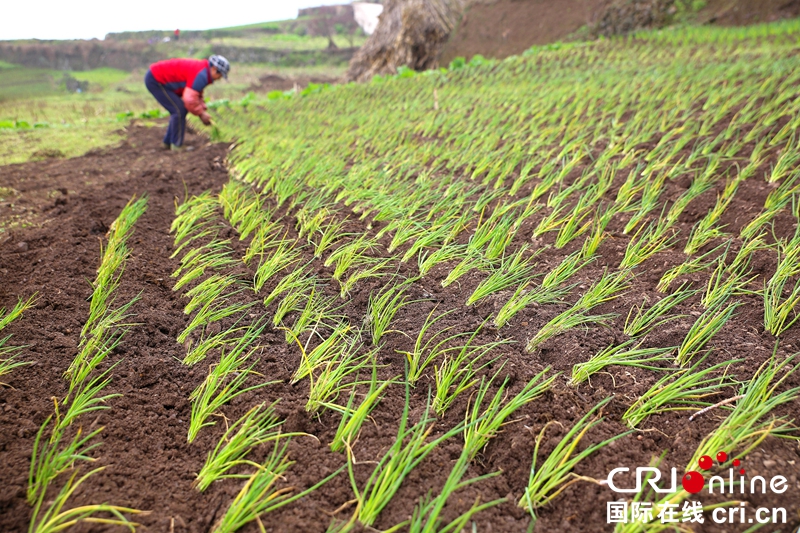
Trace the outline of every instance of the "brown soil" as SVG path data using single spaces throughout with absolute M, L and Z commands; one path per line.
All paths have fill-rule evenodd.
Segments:
M 455 57 L 462 56 L 468 59 L 476 54 L 497 58 L 503 58 L 519 53 L 533 46 L 589 36 L 589 27 L 598 22 L 611 4 L 623 4 L 628 0 L 561 0 L 557 2 L 546 0 L 474 0 L 454 33 L 446 44 L 440 57 L 440 64 L 445 65 Z M 707 5 L 692 17 L 699 23 L 708 23 L 729 26 L 747 25 L 800 16 L 800 0 L 708 0 Z
M 26 206 L 35 227 L 16 229 L 0 238 L 0 306 L 12 306 L 18 296 L 39 295 L 36 306 L 4 331 L 16 345 L 27 344 L 21 358 L 36 364 L 14 370 L 0 394 L 0 532 L 26 532 L 31 511 L 24 498 L 35 431 L 54 408 L 51 397 L 63 398 L 66 390 L 62 375 L 75 353 L 79 332 L 88 312 L 89 282 L 94 277 L 103 235 L 131 195 L 149 194 L 149 205 L 129 243 L 132 250 L 119 291 L 120 302 L 142 295 L 133 308 L 137 322 L 108 361 L 117 365 L 107 392 L 122 394 L 94 419 L 80 421 L 85 428 L 104 427 L 95 465 L 108 468 L 88 480 L 71 501 L 71 505 L 106 502 L 152 511 L 137 518 L 148 532 L 208 532 L 241 486 L 241 480 L 223 480 L 201 494 L 191 487 L 194 476 L 224 430 L 223 422 L 202 431 L 194 444 L 185 443 L 190 409 L 187 397 L 205 376 L 207 363 L 188 368 L 179 362 L 186 352 L 174 339 L 187 322 L 179 292 L 172 292 L 172 238 L 169 232 L 176 200 L 210 188 L 216 191 L 228 180 L 223 164 L 228 147 L 189 134 L 187 143 L 197 150 L 178 154 L 159 151 L 161 128 L 132 127 L 123 145 L 72 159 L 30 163 L 0 168 L 0 187 L 12 187 L 21 193 L 13 201 Z M 653 372 L 614 367 L 578 388 L 570 387 L 562 375 L 548 394 L 521 409 L 469 470 L 471 476 L 502 470 L 502 474 L 459 491 L 444 511 L 448 520 L 469 508 L 478 496 L 483 502 L 508 496 L 509 502 L 476 515 L 477 531 L 520 532 L 527 529 L 530 517 L 515 505 L 527 483 L 536 434 L 552 419 L 568 427 L 599 401 L 613 394 L 602 423 L 586 435 L 584 446 L 625 431 L 619 419 L 631 401 L 658 379 Z M 654 287 L 663 272 L 685 258 L 679 251 L 669 251 L 649 260 L 626 295 L 597 309 L 598 313 L 621 313 L 610 328 L 572 331 L 545 344 L 540 351 L 525 353 L 525 340 L 564 307 L 551 305 L 527 309 L 500 331 L 486 329 L 478 338 L 481 343 L 505 337 L 516 342 L 501 349 L 513 393 L 547 365 L 568 376 L 572 366 L 623 336 L 621 331 L 627 309 L 656 294 Z M 344 457 L 327 449 L 339 419 L 329 412 L 316 419 L 304 411 L 307 383 L 287 384 L 300 356 L 286 341 L 283 332 L 268 328 L 260 339 L 263 348 L 257 370 L 276 384 L 245 395 L 223 409 L 232 421 L 257 402 L 281 399 L 277 409 L 288 431 L 304 431 L 318 438 L 294 438 L 288 452 L 295 463 L 288 471 L 285 484 L 302 490 L 345 464 Z M 684 412 L 658 416 L 645 423 L 646 431 L 629 434 L 577 466 L 576 474 L 602 479 L 616 466 L 643 466 L 666 451 L 664 466 L 682 469 L 704 436 L 718 425 L 725 412 L 719 409 L 689 423 Z M 499 295 L 467 308 L 463 304 L 482 276 L 474 272 L 446 289 L 439 287 L 448 270 L 441 266 L 412 287 L 411 297 L 422 300 L 401 310 L 392 328 L 414 334 L 433 307 L 459 310 L 449 322 L 461 331 L 474 330 L 508 295 Z M 774 339 L 763 331 L 760 298 L 749 295 L 735 317 L 714 340 L 709 363 L 742 358 L 730 371 L 747 380 L 772 352 Z M 606 503 L 618 496 L 602 486 L 579 480 L 541 511 L 533 531 L 595 532 L 613 530 L 606 522 Z M 793 441 L 770 439 L 743 461 L 749 475 L 785 475 L 790 481 L 786 493 L 744 496 L 751 506 L 786 507 L 790 531 L 800 526 L 800 452 Z M 324 532 L 334 512 L 353 497 L 347 476 L 341 474 L 314 493 L 264 518 L 266 530 L 280 532 Z M 375 526 L 384 530 L 408 518 L 416 502 L 429 491 L 439 491 L 461 448 L 458 436 L 440 446 L 410 474 Z M 391 386 L 355 445 L 357 482 L 362 483 L 394 437 L 403 404 L 403 386 Z M 765 182 L 750 180 L 736 196 L 723 222 L 736 232 L 762 203 L 768 191 Z M 583 287 L 602 274 L 601 264 L 618 264 L 626 242 L 618 223 L 601 249 L 602 260 L 578 274 Z M 662 329 L 648 341 L 656 347 L 678 344 L 700 308 L 697 296 L 679 309 L 689 316 Z M 410 349 L 410 339 L 391 333 L 379 356 L 383 378 L 403 374 L 403 360 L 394 350 Z M 714 203 L 717 191 L 711 190 L 692 203 L 680 219 L 681 235 Z M 368 296 L 378 283 L 359 284 L 345 310 L 355 325 L 363 317 Z M 463 394 L 436 426 L 435 435 L 462 421 L 468 394 Z M 551 267 L 573 248 L 555 250 L 550 233 L 537 244 L 546 247 L 539 260 L 542 271 Z M 426 378 L 411 394 L 412 418 L 420 416 L 432 379 Z M 778 356 L 800 346 L 800 325 L 786 333 Z M 542 444 L 541 454 L 550 453 L 563 431 L 556 426 Z M 716 527 L 708 520 L 695 531 L 744 531 L 748 525 Z M 764 253 L 753 267 L 762 274 L 774 268 L 774 257 Z M 667 199 L 671 202 L 689 185 L 678 180 L 669 184 Z M 791 234 L 793 220 L 787 216 L 776 224 L 777 235 Z M 797 401 L 775 413 L 787 416 L 800 411 Z M 402 265 L 400 275 L 416 274 L 416 266 Z M 519 246 L 532 229 L 525 227 L 515 239 Z M 799 386 L 800 376 L 794 375 L 785 386 Z M 105 531 L 96 524 L 81 531 Z M 255 532 L 258 526 L 250 524 L 242 531 Z M 346 519 L 351 508 L 337 514 Z
M 768 22 L 800 16 L 800 0 L 709 0 L 706 7 L 699 14 L 700 21 L 726 26 L 737 26 Z
M 503 58 L 520 53 L 532 46 L 546 44 L 561 40 L 594 21 L 598 11 L 607 4 L 608 0 L 562 0 L 555 2 L 548 0 L 497 0 L 497 1 L 477 1 L 469 8 L 443 50 L 440 63 L 446 66 L 454 57 L 462 56 L 468 59 L 476 54 L 497 58 Z

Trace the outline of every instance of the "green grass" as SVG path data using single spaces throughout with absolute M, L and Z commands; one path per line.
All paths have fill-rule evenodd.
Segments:
M 413 510 L 411 519 L 408 523 L 408 533 L 453 533 L 464 531 L 467 524 L 476 513 L 506 501 L 505 497 L 481 504 L 479 496 L 469 509 L 447 524 L 442 524 L 441 515 L 446 504 L 451 497 L 457 490 L 489 478 L 501 475 L 502 471 L 497 471 L 464 480 L 469 467 L 471 458 L 469 451 L 465 446 L 452 469 L 443 487 L 438 496 L 431 498 L 431 490 Z
M 399 375 L 387 381 L 379 382 L 377 378 L 377 365 L 373 365 L 371 379 L 369 383 L 369 389 L 359 405 L 355 407 L 357 384 L 354 384 L 345 407 L 335 404 L 325 404 L 325 407 L 341 413 L 342 417 L 334 437 L 330 444 L 331 450 L 336 452 L 341 451 L 350 446 L 357 440 L 361 427 L 382 398 L 385 390 L 389 385 L 399 380 Z
M 466 420 L 464 432 L 464 449 L 469 457 L 473 459 L 481 452 L 490 439 L 494 438 L 501 430 L 506 421 L 513 413 L 524 405 L 533 401 L 548 391 L 559 374 L 547 375 L 550 371 L 549 366 L 530 380 L 514 397 L 509 399 L 507 390 L 508 378 L 503 381 L 493 396 L 487 396 L 488 392 L 500 370 L 490 379 L 483 378 L 473 398 L 465 416 Z M 485 398 L 489 398 L 488 402 L 484 404 Z
M 464 345 L 445 350 L 441 362 L 435 366 L 435 374 L 436 390 L 432 407 L 441 417 L 455 400 L 457 396 L 478 383 L 477 375 L 480 371 L 498 360 L 500 356 L 489 359 L 484 359 L 489 353 L 499 346 L 512 342 L 508 340 L 496 341 L 481 345 L 473 345 L 472 342 L 485 324 L 485 322 L 472 333 L 468 341 Z
M 32 98 L 40 98 L 57 94 L 60 92 L 55 79 L 56 74 L 49 70 L 22 67 L 5 63 L 0 80 L 0 102 L 7 106 L 9 101 L 14 100 Z M 0 116 L 6 115 L 4 111 Z
M 264 48 L 274 50 L 309 51 L 317 50 L 322 51 L 328 47 L 328 38 L 320 36 L 301 36 L 294 34 L 263 34 L 238 37 L 223 37 L 215 38 L 210 41 L 212 44 L 244 48 Z M 351 46 L 349 37 L 336 35 L 332 38 L 339 48 L 347 48 Z M 366 36 L 354 36 L 352 46 L 359 47 L 366 41 Z
M 604 272 L 603 276 L 583 294 L 571 308 L 564 311 L 549 321 L 528 341 L 527 350 L 532 351 L 538 348 L 541 344 L 574 328 L 598 324 L 603 325 L 616 316 L 615 314 L 592 315 L 588 313 L 597 306 L 621 296 L 630 286 L 628 279 L 631 275 L 630 271 L 624 270 L 614 273 Z
M 621 344 L 609 346 L 591 357 L 588 361 L 574 365 L 571 382 L 575 385 L 588 380 L 593 375 L 604 370 L 609 366 L 615 365 L 635 367 L 655 371 L 665 370 L 655 365 L 655 363 L 668 363 L 670 359 L 667 355 L 675 350 L 676 346 L 667 347 L 645 348 L 641 346 L 642 342 L 634 345 L 634 338 Z
M 675 360 L 676 364 L 683 366 L 687 365 L 696 356 L 702 351 L 710 340 L 723 328 L 730 318 L 734 316 L 736 308 L 743 304 L 738 302 L 732 303 L 723 308 L 725 301 L 721 301 L 714 306 L 709 308 L 700 315 L 693 324 L 678 349 Z
M 207 378 L 188 396 L 192 403 L 188 434 L 188 442 L 192 442 L 202 428 L 216 424 L 216 420 L 209 420 L 210 417 L 218 412 L 222 406 L 243 394 L 269 385 L 274 382 L 263 382 L 245 387 L 245 381 L 258 374 L 252 370 L 256 362 L 250 362 L 250 357 L 258 350 L 257 341 L 265 326 L 255 323 L 250 326 L 236 342 L 233 346 L 226 351 L 222 351 L 219 363 L 211 366 Z
M 391 285 L 387 284 L 379 291 L 373 291 L 370 295 L 365 318 L 365 322 L 374 346 L 379 346 L 381 338 L 388 333 L 397 332 L 389 329 L 390 324 L 394 317 L 401 308 L 414 302 L 408 300 L 405 292 L 415 279 L 405 280 Z
M 124 135 L 118 123 L 111 121 L 89 126 L 72 126 L 54 127 L 21 131 L 0 129 L 0 166 L 10 164 L 27 162 L 32 159 L 40 159 L 52 156 L 61 157 L 77 157 L 92 149 L 115 145 L 123 139 Z
M 429 314 L 421 327 L 411 351 L 398 351 L 406 356 L 408 362 L 407 381 L 412 385 L 420 380 L 434 360 L 448 351 L 447 344 L 463 336 L 469 333 L 455 334 L 449 334 L 454 326 L 450 326 L 442 328 L 436 327 L 437 323 L 448 315 L 452 314 L 455 310 L 448 311 L 440 314 L 434 318 L 435 308 Z
M 685 289 L 682 286 L 678 291 L 661 299 L 644 311 L 645 302 L 640 306 L 631 308 L 625 323 L 623 331 L 628 336 L 635 337 L 642 334 L 646 334 L 658 327 L 663 325 L 671 321 L 682 318 L 686 315 L 670 314 L 673 309 L 698 292 L 697 290 Z
M 105 89 L 112 85 L 119 84 L 126 81 L 129 81 L 129 78 L 136 78 L 135 82 L 140 82 L 140 80 L 129 72 L 109 67 L 103 67 L 87 71 L 78 71 L 70 72 L 70 75 L 78 80 L 89 82 L 90 91 L 96 86 L 100 86 L 100 88 Z

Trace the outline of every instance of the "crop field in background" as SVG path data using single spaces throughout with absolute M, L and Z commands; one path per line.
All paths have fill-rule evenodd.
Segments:
M 364 84 L 320 86 L 216 103 L 210 141 L 191 154 L 157 155 L 158 129 L 130 127 L 128 145 L 75 160 L 16 166 L 11 179 L 52 172 L 75 184 L 90 174 L 95 182 L 49 199 L 35 228 L 10 234 L 0 249 L 1 269 L 8 278 L 0 324 L 0 380 L 13 387 L 0 390 L 9 470 L 1 475 L 0 528 L 11 531 L 51 531 L 75 518 L 149 531 L 659 532 L 794 531 L 800 524 L 800 450 L 795 418 L 800 409 L 800 136 L 799 21 L 735 29 L 685 28 L 582 44 L 545 46 L 499 62 L 477 58 L 420 74 L 408 70 Z M 785 476 L 785 492 L 687 492 L 618 494 L 604 482 L 612 468 L 656 466 L 726 476 L 733 463 L 749 476 Z M 785 520 L 762 525 L 743 518 L 755 508 L 783 508 Z M 741 508 L 742 523 L 712 522 L 713 509 Z M 626 501 L 625 523 L 608 523 L 607 503 Z M 706 510 L 703 524 L 680 518 L 693 501 Z M 664 525 L 657 510 L 674 506 L 679 521 Z M 633 503 L 652 502 L 653 516 L 633 515 Z M 20 197 L 48 186 L 30 178 Z
M 263 47 L 282 50 L 324 50 L 329 44 L 328 38 L 320 36 L 301 36 L 293 34 L 267 34 L 257 37 L 218 37 L 209 40 L 209 45 L 221 45 L 239 47 Z M 338 48 L 357 47 L 363 45 L 366 40 L 367 35 L 359 35 L 351 37 L 346 35 L 335 35 L 331 38 Z
M 63 82 L 64 72 L 29 68 L 0 63 L 0 150 L 0 165 L 54 157 L 75 157 L 93 149 L 118 144 L 123 137 L 124 130 L 131 117 L 146 120 L 166 114 L 144 87 L 142 71 L 128 72 L 107 68 L 66 73 L 78 80 L 88 82 L 88 91 L 83 93 L 68 93 Z M 345 67 L 317 66 L 291 68 L 257 64 L 240 65 L 236 64 L 230 82 L 217 83 L 207 90 L 205 95 L 208 100 L 239 100 L 259 85 L 262 77 L 271 75 L 286 78 L 306 78 L 310 77 L 337 78 L 343 74 Z

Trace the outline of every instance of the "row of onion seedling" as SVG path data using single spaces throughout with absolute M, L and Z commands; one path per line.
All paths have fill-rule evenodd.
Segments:
M 29 362 L 17 360 L 20 351 L 25 347 L 8 345 L 11 335 L 7 336 L 0 338 L 0 379 L 9 374 L 16 368 L 30 364 Z M 14 307 L 7 312 L 5 308 L 0 308 L 0 333 L 6 327 L 14 321 L 20 318 L 24 312 L 32 307 L 35 303 L 36 295 L 32 295 L 28 300 L 22 300 L 20 297 Z M 1 381 L 0 385 L 3 385 Z
M 132 532 L 136 525 L 124 515 L 141 511 L 105 503 L 66 507 L 67 501 L 82 483 L 105 467 L 96 468 L 81 475 L 80 464 L 95 461 L 90 453 L 101 445 L 96 438 L 102 433 L 103 427 L 84 432 L 81 424 L 87 414 L 110 409 L 106 402 L 121 394 L 103 394 L 112 379 L 112 370 L 119 361 L 101 371 L 101 366 L 121 341 L 129 327 L 130 309 L 139 297 L 123 303 L 117 302 L 118 290 L 125 265 L 130 253 L 127 243 L 136 222 L 147 208 L 147 197 L 130 200 L 108 231 L 106 248 L 101 250 L 101 260 L 93 286 L 88 317 L 81 332 L 77 353 L 64 374 L 65 379 L 69 382 L 69 392 L 61 401 L 53 397 L 54 413 L 45 420 L 35 437 L 28 482 L 27 501 L 33 508 L 29 529 L 29 533 L 47 533 L 59 531 L 79 522 L 90 522 L 125 526 Z M 55 495 L 47 493 L 59 477 L 69 476 Z
M 381 288 L 371 294 L 364 338 L 377 350 L 397 311 L 412 303 L 411 290 L 434 276 L 447 291 L 477 273 L 481 279 L 464 301 L 465 308 L 495 302 L 489 321 L 509 335 L 536 306 L 562 310 L 524 338 L 527 351 L 535 353 L 566 332 L 611 324 L 619 315 L 598 312 L 632 289 L 640 272 L 656 267 L 654 258 L 665 252 L 683 252 L 686 260 L 664 271 L 656 288 L 668 295 L 630 309 L 622 329 L 627 339 L 609 345 L 572 369 L 571 383 L 576 387 L 610 366 L 628 366 L 664 375 L 625 412 L 621 422 L 636 430 L 652 415 L 709 407 L 711 397 L 736 386 L 728 369 L 740 360 L 711 363 L 712 339 L 736 318 L 737 308 L 757 295 L 763 303 L 764 330 L 780 338 L 795 324 L 798 295 L 798 236 L 777 230 L 781 221 L 798 219 L 800 145 L 794 133 L 800 124 L 797 58 L 789 53 L 799 30 L 791 23 L 776 30 L 748 30 L 724 35 L 702 29 L 547 50 L 463 69 L 376 84 L 350 85 L 307 97 L 219 109 L 218 133 L 237 142 L 229 158 L 233 179 L 220 194 L 225 218 L 249 244 L 243 260 L 253 271 L 253 291 L 274 287 L 263 303 L 278 305 L 272 325 L 286 328 L 287 341 L 298 344 L 301 354 L 295 379 L 310 379 L 309 410 L 328 408 L 341 412 L 343 425 L 363 420 L 392 381 L 376 381 L 374 357 L 362 345 L 360 330 L 342 318 L 339 307 L 366 280 L 380 280 Z M 403 414 L 394 455 L 383 457 L 400 474 L 431 451 L 423 436 L 430 412 L 445 413 L 455 394 L 483 386 L 493 346 L 473 344 L 477 331 L 455 331 L 439 326 L 452 310 L 432 310 L 406 352 L 405 384 L 412 387 L 433 364 L 437 389 L 424 416 L 413 426 Z M 768 436 L 788 431 L 788 421 L 771 417 L 774 408 L 796 400 L 797 390 L 776 391 L 794 367 L 791 357 L 779 361 L 778 352 L 744 385 L 722 424 L 701 443 L 698 454 L 720 445 L 744 455 Z M 547 426 L 540 433 L 528 488 L 519 503 L 533 513 L 575 480 L 569 474 L 578 461 L 609 441 L 575 454 L 579 440 L 600 421 L 601 402 L 576 423 L 548 458 L 536 460 Z M 375 489 L 352 482 L 357 510 L 352 519 L 331 526 L 371 525 L 403 478 L 383 479 L 378 471 Z M 435 529 L 443 501 L 466 482 L 459 468 L 472 459 L 465 451 L 439 498 L 423 499 L 408 524 L 414 531 Z M 650 346 L 653 330 L 687 318 L 677 311 L 698 300 L 701 308 L 679 345 Z M 769 190 L 763 205 L 736 228 L 731 208 L 752 202 L 753 182 Z M 361 415 L 351 393 L 346 408 L 333 400 L 357 385 L 369 388 Z M 751 266 L 756 255 L 775 257 L 776 271 L 760 277 Z M 320 262 L 338 284 L 340 305 L 323 291 Z M 415 260 L 419 275 L 400 280 L 393 276 L 400 266 Z M 352 430 L 330 444 L 351 454 Z M 334 383 L 331 397 L 314 393 L 315 384 Z M 608 253 L 611 242 L 625 243 L 621 259 Z M 554 250 L 564 250 L 560 261 L 539 261 Z M 446 527 L 456 530 L 471 519 L 469 513 Z M 600 273 L 588 289 L 581 283 L 590 272 Z M 709 197 L 713 206 L 698 214 L 695 207 Z M 454 430 L 466 435 L 473 420 Z M 676 46 L 662 47 L 662 39 L 674 39 Z

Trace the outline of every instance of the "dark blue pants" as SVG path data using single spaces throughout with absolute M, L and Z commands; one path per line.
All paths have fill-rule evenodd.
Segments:
M 180 96 L 175 93 L 156 81 L 149 69 L 144 80 L 147 88 L 155 98 L 170 114 L 170 119 L 168 128 L 165 136 L 163 140 L 164 144 L 169 144 L 177 146 L 182 146 L 185 132 L 187 110 Z

